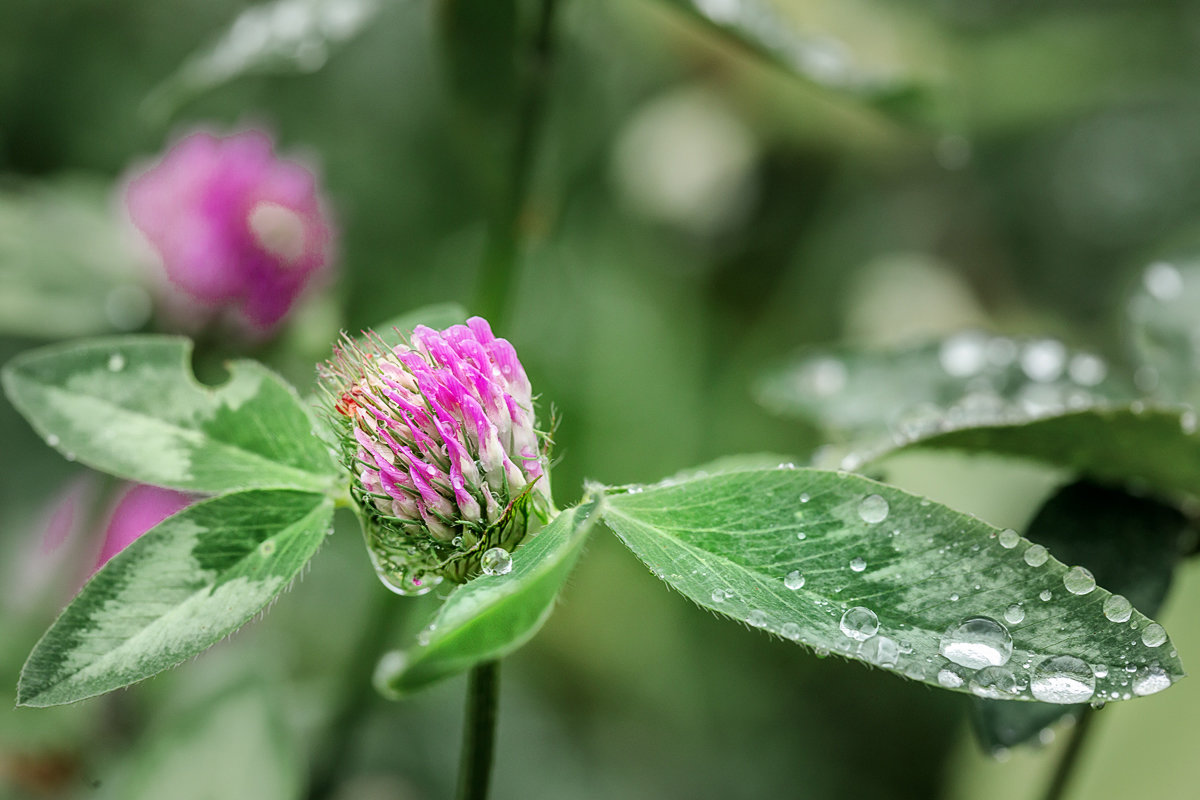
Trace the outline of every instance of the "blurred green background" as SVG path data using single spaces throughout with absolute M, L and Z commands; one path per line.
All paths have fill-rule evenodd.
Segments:
M 295 17 L 240 17 L 252 5 L 224 0 L 4 0 L 0 15 L 0 360 L 43 342 L 114 330 L 170 328 L 150 314 L 119 208 L 120 181 L 191 128 L 267 127 L 284 151 L 318 164 L 341 234 L 337 280 L 302 306 L 274 342 L 206 342 L 210 363 L 234 351 L 265 359 L 306 392 L 338 329 L 357 330 L 430 302 L 498 306 L 498 333 L 514 341 L 544 406 L 558 409 L 556 501 L 577 500 L 584 478 L 614 483 L 652 480 L 727 453 L 769 451 L 802 461 L 821 441 L 814 429 L 766 414 L 749 391 L 756 376 L 805 343 L 902 342 L 970 326 L 1055 335 L 1120 363 L 1126 358 L 1125 299 L 1150 260 L 1200 239 L 1200 5 L 1182 0 L 775 0 L 558 0 L 546 73 L 528 72 L 541 2 L 502 3 L 401 0 L 292 3 L 333 8 L 335 24 L 309 36 Z M 1045 747 L 985 757 L 970 736 L 966 699 L 803 650 L 700 612 L 659 583 L 605 531 L 597 531 L 548 627 L 505 665 L 495 798 L 1036 798 L 1066 735 L 1049 731 Z M 127 691 L 64 709 L 0 711 L 0 797 L 27 798 L 299 798 L 326 738 L 378 585 L 348 513 L 310 571 L 266 616 L 201 658 Z M 53 503 L 83 471 L 45 446 L 7 403 L 0 405 L 0 686 L 14 687 L 21 662 L 72 590 L 78 552 L 40 571 L 30 566 Z M 457 679 L 401 705 L 372 700 L 339 765 L 339 798 L 445 798 L 453 787 L 464 681 Z M 1103 710 L 1071 797 L 1190 797 L 1200 776 L 1193 750 L 1200 718 L 1200 688 L 1188 680 L 1168 693 Z M 1002 526 L 1021 526 L 1066 475 L 1020 463 L 939 455 L 900 458 L 889 478 Z M 515 130 L 531 133 L 528 193 L 515 212 L 517 253 L 508 300 L 478 297 L 477 285 L 503 215 Z M 1200 572 L 1193 563 L 1179 575 L 1162 618 L 1186 662 L 1200 656 Z M 395 600 L 397 647 L 424 621 L 430 602 Z M 716 23 L 728 21 L 769 41 L 767 58 Z M 526 103 L 529 74 L 548 77 L 538 104 Z

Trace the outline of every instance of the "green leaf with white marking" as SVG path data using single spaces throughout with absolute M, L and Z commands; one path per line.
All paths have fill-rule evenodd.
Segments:
M 548 619 L 557 597 L 584 546 L 599 500 L 591 499 L 576 507 L 561 512 L 552 522 L 512 553 L 512 570 L 505 575 L 482 575 L 455 589 L 437 613 L 428 629 L 421 634 L 419 645 L 406 651 L 389 654 L 380 664 L 376 682 L 381 691 L 393 697 L 405 696 L 436 682 L 465 671 L 479 663 L 502 658 L 527 643 Z
M 10 400 L 48 442 L 68 456 L 96 469 L 131 480 L 190 491 L 215 492 L 248 488 L 292 488 L 321 492 L 330 491 L 339 473 L 327 449 L 313 433 L 313 422 L 292 387 L 261 365 L 247 361 L 232 362 L 228 381 L 214 389 L 198 384 L 189 367 L 191 342 L 177 337 L 137 336 L 94 340 L 42 348 L 25 353 L 7 364 L 0 375 Z
M 332 520 L 332 501 L 322 495 L 288 490 L 255 490 L 229 494 L 195 504 L 157 525 L 107 563 L 88 583 L 36 645 L 22 671 L 18 689 L 18 705 L 49 706 L 78 701 L 135 683 L 189 659 L 237 630 L 289 586 L 323 542 Z
M 650 486 L 612 489 L 602 505 L 602 519 L 655 574 L 694 602 L 710 610 L 821 651 L 836 652 L 936 686 L 1007 699 L 1039 700 L 1066 703 L 1095 699 L 1114 700 L 1161 690 L 1184 674 L 1176 653 L 1162 628 L 1132 608 L 1127 623 L 1111 622 L 1103 612 L 1110 593 L 1085 581 L 1038 546 L 945 506 L 847 472 L 779 468 L 728 473 Z M 1022 608 L 1019 623 L 1005 619 L 1012 605 Z
M 1046 502 L 1030 524 L 1025 536 L 1049 549 L 1066 563 L 1084 566 L 1105 587 L 1126 597 L 1134 606 L 1150 614 L 1157 614 L 1166 596 L 1175 569 L 1182 556 L 1182 541 L 1188 521 L 1177 509 L 1149 498 L 1135 497 L 1123 491 L 1083 481 L 1064 487 Z M 1026 703 L 1018 704 L 979 699 L 974 702 L 975 729 L 986 749 L 1009 748 L 1035 739 L 1042 729 L 1068 716 L 1078 717 L 1084 707 Z

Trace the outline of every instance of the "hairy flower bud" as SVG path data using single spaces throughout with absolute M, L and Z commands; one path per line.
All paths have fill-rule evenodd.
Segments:
M 440 332 L 418 325 L 408 343 L 390 347 L 369 333 L 364 344 L 345 339 L 322 373 L 333 409 L 332 417 L 343 436 L 343 462 L 352 475 L 351 493 L 362 514 L 369 552 L 383 582 L 400 594 L 423 594 L 446 578 L 461 583 L 492 566 L 547 520 L 552 506 L 547 470 L 546 437 L 536 429 L 531 386 L 510 342 L 494 336 L 486 320 L 476 317 Z

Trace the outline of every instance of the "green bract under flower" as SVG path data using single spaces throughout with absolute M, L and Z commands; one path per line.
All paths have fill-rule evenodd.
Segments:
M 364 345 L 346 339 L 322 374 L 343 440 L 342 459 L 353 476 L 351 493 L 363 517 L 368 547 L 379 576 L 390 589 L 402 594 L 425 594 L 444 579 L 462 583 L 498 561 L 497 547 L 508 553 L 548 519 L 552 506 L 547 468 L 547 437 L 537 430 L 530 384 L 510 342 L 494 336 L 485 320 L 473 317 L 464 325 L 455 325 L 440 332 L 418 325 L 407 344 L 390 347 L 371 334 Z

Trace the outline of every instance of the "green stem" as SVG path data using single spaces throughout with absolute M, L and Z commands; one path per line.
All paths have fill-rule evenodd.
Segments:
M 1079 719 L 1067 748 L 1059 760 L 1052 779 L 1043 796 L 1043 800 L 1061 800 L 1065 797 L 1070 781 L 1079 762 L 1080 756 L 1095 715 L 1094 709 L 1086 709 Z
M 387 648 L 394 620 L 393 612 L 399 605 L 395 597 L 380 585 L 373 588 L 367 620 L 345 672 L 340 691 L 340 704 L 327 729 L 324 749 L 317 757 L 307 795 L 307 800 L 323 800 L 333 794 L 355 740 L 355 735 L 376 696 L 372 679 L 376 665 Z
M 490 661 L 475 666 L 469 674 L 466 707 L 464 722 L 457 800 L 485 800 L 488 793 L 493 755 L 497 714 L 497 700 L 499 680 L 499 661 Z
M 516 126 L 509 170 L 502 199 L 489 227 L 487 244 L 478 284 L 475 308 L 497 328 L 503 328 L 519 250 L 521 218 L 527 201 L 537 140 L 541 129 L 551 71 L 554 42 L 554 25 L 557 0 L 541 0 L 536 30 L 528 52 L 523 84 L 517 108 Z

